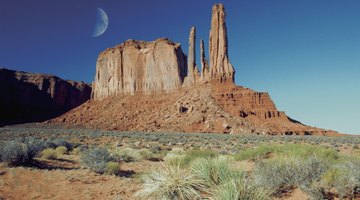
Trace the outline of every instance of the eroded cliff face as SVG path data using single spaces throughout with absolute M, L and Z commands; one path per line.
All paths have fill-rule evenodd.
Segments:
M 59 115 L 76 107 L 90 99 L 91 90 L 91 86 L 83 82 L 67 81 L 52 75 L 38 74 L 9 70 L 4 68 L 0 68 L 0 93 L 2 94 L 0 98 L 0 125 L 12 124 L 30 122 L 43 121 Z
M 93 99 L 101 99 L 108 96 L 116 95 L 123 95 L 139 93 L 147 93 L 173 90 L 181 87 L 184 78 L 186 74 L 186 57 L 182 52 L 180 44 L 171 42 L 170 40 L 164 38 L 151 42 L 129 40 L 117 46 L 108 49 L 100 54 L 97 61 L 95 81 L 93 85 Z

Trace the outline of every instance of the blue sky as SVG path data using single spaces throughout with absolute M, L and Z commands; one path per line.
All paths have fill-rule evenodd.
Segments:
M 230 59 L 236 70 L 236 83 L 255 90 L 269 92 L 279 110 L 285 111 L 289 116 L 306 124 L 347 133 L 360 134 L 360 13 L 360 0 L 303 0 L 299 1 L 277 0 L 223 0 L 227 13 L 227 21 Z M 97 56 L 102 50 L 120 43 L 128 39 L 151 40 L 161 37 L 167 37 L 182 44 L 183 51 L 187 54 L 189 29 L 194 25 L 197 29 L 197 53 L 199 49 L 199 39 L 204 38 L 207 47 L 210 26 L 211 6 L 218 1 L 209 0 L 185 1 L 156 0 L 152 1 L 128 0 L 83 0 L 75 1 L 65 0 L 61 1 L 35 0 L 2 0 L 0 8 L 0 65 L 11 69 L 52 74 L 68 79 L 92 82 L 94 77 Z M 103 8 L 109 18 L 109 27 L 101 37 L 91 38 L 95 24 L 97 7 Z

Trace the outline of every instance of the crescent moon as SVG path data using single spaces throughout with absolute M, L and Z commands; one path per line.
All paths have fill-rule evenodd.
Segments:
M 106 30 L 108 26 L 108 17 L 106 13 L 103 9 L 99 8 L 97 8 L 96 21 L 96 23 L 93 32 L 92 37 L 97 37 L 103 34 Z

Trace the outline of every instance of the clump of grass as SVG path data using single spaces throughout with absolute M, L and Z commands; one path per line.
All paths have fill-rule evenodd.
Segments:
M 213 151 L 207 150 L 193 150 L 185 151 L 177 149 L 171 151 L 165 156 L 164 160 L 168 163 L 172 165 L 178 165 L 181 167 L 185 167 L 190 165 L 190 163 L 198 158 L 212 158 L 216 157 L 217 153 Z
M 81 147 L 77 147 L 72 150 L 72 154 L 77 155 L 78 155 L 82 152 Z
M 139 151 L 139 150 L 134 149 L 130 148 L 118 148 L 114 150 L 113 149 L 112 153 L 116 159 L 116 160 L 120 161 L 131 162 L 137 162 L 143 160 L 143 158 Z
M 178 166 L 182 166 L 184 164 L 182 163 L 185 157 L 185 151 L 182 149 L 178 148 L 174 148 L 169 152 L 168 152 L 164 158 L 165 162 L 170 165 Z
M 247 179 L 246 180 L 245 176 L 236 179 L 234 178 L 228 181 L 216 188 L 214 192 L 212 194 L 212 199 L 217 200 L 270 200 L 270 192 L 262 187 L 259 187 L 254 184 L 251 180 Z
M 58 155 L 61 155 L 68 154 L 68 149 L 64 146 L 60 146 L 55 149 L 55 150 Z
M 46 159 L 50 159 L 53 160 L 57 159 L 57 153 L 54 149 L 50 148 L 46 148 L 48 149 L 44 149 L 41 153 L 42 158 Z
M 95 149 L 90 149 L 86 151 L 84 151 L 81 155 L 81 160 L 82 164 L 94 171 L 98 173 L 102 173 L 106 172 L 107 163 L 113 160 L 110 154 L 107 149 L 103 148 L 93 148 Z
M 254 174 L 255 182 L 259 185 L 267 188 L 274 191 L 274 195 L 279 195 L 283 192 L 295 186 L 301 188 L 305 191 L 309 189 L 312 183 L 318 181 L 322 175 L 327 169 L 328 167 L 326 163 L 320 159 L 316 157 L 310 157 L 312 158 L 304 159 L 280 160 L 278 159 L 265 162 L 261 162 L 257 165 L 254 170 Z
M 270 145 L 261 145 L 255 148 L 251 149 L 245 149 L 235 156 L 235 160 L 257 160 L 255 161 L 261 160 L 267 157 L 270 153 L 274 153 L 276 155 L 280 157 L 293 158 L 302 158 L 302 159 L 314 156 L 325 160 L 332 163 L 337 162 L 340 157 L 338 152 L 335 149 L 306 144 L 281 144 L 283 145 L 275 144 Z
M 280 146 L 278 145 L 261 145 L 253 149 L 249 148 L 242 151 L 238 154 L 235 157 L 236 160 L 260 160 L 266 157 L 268 154 L 279 151 Z
M 198 158 L 191 164 L 191 168 L 194 173 L 195 174 L 200 178 L 204 180 L 209 186 L 213 186 L 220 185 L 235 177 L 239 177 L 243 175 L 243 173 L 242 172 L 238 172 L 232 171 L 228 165 L 229 161 L 226 157 L 222 156 L 214 158 Z
M 201 192 L 206 188 L 205 183 L 202 179 L 198 178 L 188 170 L 179 168 L 179 166 L 167 165 L 163 169 L 156 171 L 152 171 L 146 174 L 142 177 L 143 183 L 143 188 L 135 195 L 145 199 L 164 200 L 194 200 L 201 199 Z
M 120 172 L 120 167 L 119 163 L 111 161 L 107 163 L 106 166 L 106 174 L 113 175 L 119 175 L 121 171 Z
M 334 187 L 337 191 L 340 197 L 342 198 L 346 197 L 351 198 L 349 199 L 355 198 L 356 195 L 360 194 L 360 161 L 358 160 L 352 160 L 336 165 L 329 169 L 322 177 L 321 182 L 323 186 L 329 189 L 330 188 Z

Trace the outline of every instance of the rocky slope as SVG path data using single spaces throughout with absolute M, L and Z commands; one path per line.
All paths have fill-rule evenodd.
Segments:
M 2 94 L 0 98 L 0 125 L 12 124 L 28 122 L 43 121 L 58 116 L 90 99 L 91 91 L 91 86 L 82 82 L 68 81 L 64 80 L 52 75 L 38 74 L 9 70 L 4 68 L 0 68 L 0 93 Z
M 213 6 L 209 43 L 209 54 L 210 66 L 205 56 L 204 42 L 200 41 L 200 50 L 201 72 L 197 68 L 195 55 L 196 31 L 195 27 L 190 28 L 188 59 L 183 53 L 179 44 L 164 39 L 148 42 L 130 40 L 115 47 L 106 50 L 100 54 L 97 62 L 93 96 L 92 100 L 56 119 L 49 121 L 49 123 L 62 123 L 70 125 L 79 125 L 94 128 L 117 130 L 148 131 L 211 132 L 217 133 L 262 134 L 313 135 L 334 135 L 338 133 L 304 125 L 286 116 L 284 112 L 279 112 L 268 94 L 234 85 L 234 77 L 235 71 L 228 57 L 228 47 L 227 30 L 225 20 L 225 10 L 223 4 L 217 4 Z

